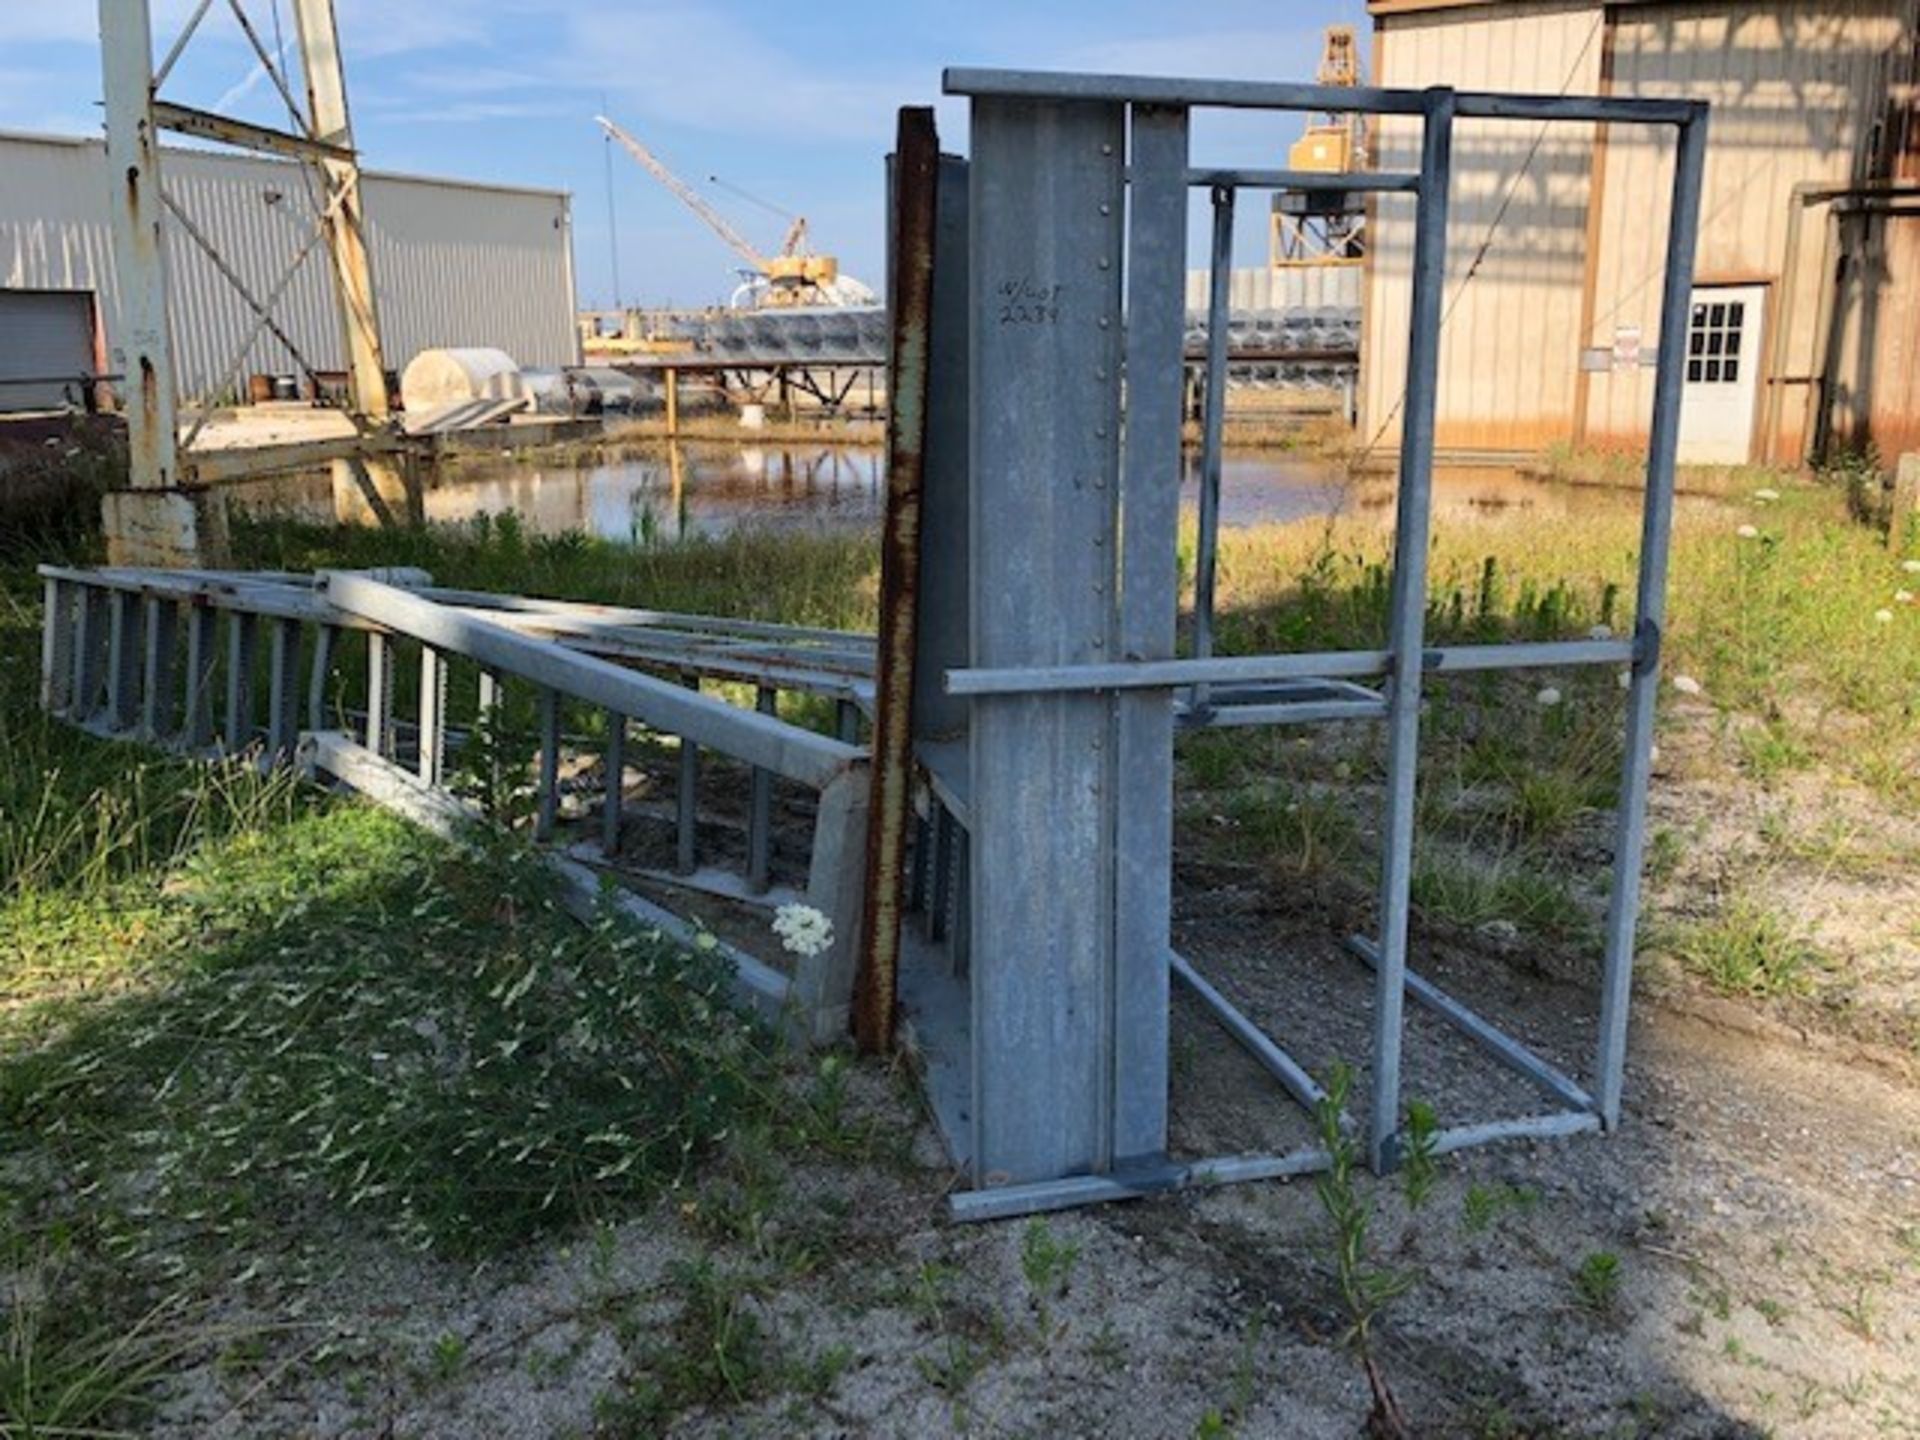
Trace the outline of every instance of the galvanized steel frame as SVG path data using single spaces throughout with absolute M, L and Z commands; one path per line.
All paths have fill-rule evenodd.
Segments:
M 1408 994 L 1560 1107 L 1537 1115 L 1456 1125 L 1436 1137 L 1439 1151 L 1523 1135 L 1557 1135 L 1618 1125 L 1672 515 L 1684 325 L 1662 324 L 1632 639 L 1429 648 L 1424 633 L 1434 427 L 1453 126 L 1461 117 L 1650 125 L 1677 132 L 1662 315 L 1684 315 L 1698 230 L 1708 107 L 1689 100 L 1509 95 L 950 69 L 944 88 L 972 102 L 974 147 L 968 175 L 970 463 L 971 642 L 966 666 L 948 666 L 944 705 L 969 700 L 968 763 L 956 769 L 952 738 L 920 737 L 931 798 L 913 873 L 932 943 L 952 887 L 946 826 L 960 819 L 973 882 L 959 900 L 972 921 L 964 997 L 945 980 L 923 980 L 925 1007 L 962 1006 L 971 1048 L 970 1094 L 933 1098 L 975 1188 L 952 1197 L 956 1216 L 987 1218 L 1203 1184 L 1296 1173 L 1326 1164 L 1323 1151 L 1178 1162 L 1166 1158 L 1167 982 L 1176 975 L 1301 1105 L 1324 1098 L 1313 1077 L 1168 945 L 1173 727 L 1379 717 L 1387 724 L 1388 755 L 1379 937 L 1352 945 L 1374 973 L 1367 1153 L 1379 1171 L 1402 1159 L 1401 1054 Z M 1387 648 L 1380 651 L 1222 657 L 1211 655 L 1226 299 L 1234 192 L 1241 187 L 1413 192 L 1416 206 L 1405 438 L 1401 449 Z M 1593 1086 L 1585 1087 L 1407 966 L 1421 684 L 1427 674 L 1564 665 L 1631 667 Z M 1327 177 L 1189 166 L 1187 114 L 1209 106 L 1394 114 L 1422 120 L 1419 173 Z M 1215 216 L 1194 657 L 1173 658 L 1178 398 L 1161 382 L 1181 367 L 1179 310 L 1187 186 L 1212 190 Z M 951 1090 L 957 1057 L 934 1054 L 929 1071 Z M 961 481 L 929 484 L 928 507 Z
M 512 676 L 535 689 L 540 730 L 534 834 L 552 839 L 558 819 L 563 700 L 600 708 L 608 721 L 599 841 L 546 855 L 572 892 L 591 905 L 601 889 L 596 875 L 621 849 L 621 776 L 629 722 L 680 739 L 680 790 L 674 798 L 680 871 L 641 871 L 656 881 L 764 906 L 801 898 L 830 917 L 835 939 L 823 954 L 798 958 L 789 977 L 725 942 L 716 951 L 734 967 L 740 998 L 810 1043 L 830 1043 L 844 1036 L 864 914 L 868 762 L 854 732 L 872 697 L 873 642 L 855 634 L 436 588 L 418 570 L 308 575 L 43 566 L 42 704 L 49 712 L 103 737 L 137 740 L 191 753 L 249 755 L 268 765 L 300 761 L 425 824 L 443 828 L 478 813 L 448 789 L 450 660 L 476 666 L 481 711 L 500 705 L 502 680 Z M 744 874 L 697 867 L 697 753 L 705 748 L 751 766 L 752 810 Z M 817 794 L 804 892 L 771 885 L 773 777 L 801 784 Z M 367 712 L 352 734 L 328 713 L 341 636 L 350 631 L 366 636 Z M 413 763 L 400 765 L 394 683 L 396 650 L 418 647 Z M 834 736 L 778 719 L 772 701 L 785 689 L 833 699 L 841 708 Z M 616 904 L 679 939 L 698 939 L 696 928 L 662 907 L 617 888 Z M 753 710 L 699 692 L 701 675 L 757 687 Z M 224 630 L 226 662 L 215 649 Z

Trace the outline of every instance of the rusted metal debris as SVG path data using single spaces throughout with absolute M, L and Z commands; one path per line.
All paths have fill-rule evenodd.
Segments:
M 905 106 L 900 110 L 893 173 L 890 377 L 891 388 L 887 434 L 887 486 L 883 532 L 875 713 L 866 859 L 864 946 L 854 980 L 853 1016 L 855 1036 L 862 1050 L 881 1053 L 892 1044 L 912 779 L 912 695 L 918 613 L 920 541 L 937 198 L 938 140 L 931 108 Z

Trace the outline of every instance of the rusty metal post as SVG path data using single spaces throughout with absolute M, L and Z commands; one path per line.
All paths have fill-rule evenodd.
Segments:
M 931 108 L 903 107 L 899 119 L 893 174 L 890 374 L 886 502 L 883 535 L 872 775 L 868 820 L 862 952 L 854 987 L 853 1020 L 859 1046 L 870 1052 L 886 1051 L 892 1043 L 910 798 L 912 701 L 919 572 L 919 551 L 939 146 Z
M 335 297 L 340 316 L 349 373 L 350 411 L 358 423 L 379 426 L 391 414 L 360 192 L 360 168 L 354 144 L 332 0 L 295 0 L 294 9 L 308 99 L 310 137 L 346 154 L 323 154 L 310 161 L 325 183 L 325 195 L 338 198 L 325 217 L 327 239 L 335 274 Z M 387 525 L 400 515 L 413 524 L 423 519 L 417 478 L 405 461 L 379 456 L 358 456 L 334 462 L 337 519 L 351 518 L 339 512 L 343 497 L 348 512 L 357 512 L 353 491 L 363 492 L 372 511 Z
M 347 159 L 328 157 L 315 161 L 330 195 L 342 197 L 326 219 L 346 346 L 353 412 L 370 420 L 383 421 L 390 412 L 359 188 L 360 172 L 357 157 Z M 308 122 L 313 138 L 346 151 L 354 150 L 333 0 L 294 0 L 293 8 L 309 102 Z
M 100 0 L 110 231 L 120 302 L 120 319 L 114 348 L 114 368 L 124 375 L 121 400 L 128 424 L 130 490 L 112 492 L 103 499 L 102 514 L 110 564 L 188 566 L 223 563 L 225 543 L 224 514 L 218 495 L 182 488 L 178 453 L 176 382 L 168 323 L 159 132 L 152 113 L 153 69 L 149 0 Z

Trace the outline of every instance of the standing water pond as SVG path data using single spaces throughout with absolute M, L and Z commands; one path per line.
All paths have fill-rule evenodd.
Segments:
M 436 523 L 462 522 L 486 514 L 514 513 L 535 534 L 585 532 L 609 539 L 650 543 L 754 529 L 877 532 L 881 517 L 884 458 L 878 447 L 792 443 L 659 442 L 610 454 L 533 459 L 504 455 L 462 459 L 445 466 L 426 494 L 427 518 Z M 1349 476 L 1342 460 L 1268 449 L 1229 451 L 1223 468 L 1222 515 L 1226 528 L 1276 524 L 1334 514 L 1390 516 L 1395 488 L 1390 475 Z M 1436 475 L 1441 515 L 1521 511 L 1551 518 L 1617 508 L 1619 492 L 1547 483 L 1503 466 L 1446 467 Z M 323 474 L 288 477 L 236 487 L 235 500 L 255 511 L 323 521 L 331 517 L 331 483 Z M 1188 511 L 1198 506 L 1199 458 L 1190 452 L 1184 460 L 1183 502 Z

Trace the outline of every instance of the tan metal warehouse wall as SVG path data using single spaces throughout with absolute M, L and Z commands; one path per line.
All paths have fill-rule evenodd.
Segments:
M 1823 215 L 1809 216 L 1794 276 L 1783 275 L 1792 189 L 1800 181 L 1838 183 L 1857 178 L 1863 135 L 1885 96 L 1886 65 L 1902 39 L 1901 0 L 1776 0 L 1772 3 L 1633 6 L 1620 11 L 1614 39 L 1615 93 L 1702 97 L 1713 103 L 1696 281 L 1766 283 L 1769 327 L 1792 311 L 1783 354 L 1785 376 L 1806 376 L 1814 365 Z M 1671 181 L 1671 146 L 1615 127 L 1605 147 L 1601 238 L 1591 345 L 1610 345 L 1616 324 L 1640 325 L 1650 345 L 1657 329 L 1657 278 L 1666 225 L 1658 199 Z M 1638 441 L 1651 408 L 1651 372 L 1591 375 L 1586 440 L 1595 444 Z M 1777 453 L 1800 454 L 1805 387 L 1786 386 Z
M 1809 213 L 1794 276 L 1784 276 L 1789 208 L 1797 181 L 1840 183 L 1866 177 L 1869 129 L 1886 114 L 1891 76 L 1912 63 L 1911 0 L 1754 0 L 1750 3 L 1498 3 L 1459 5 L 1420 0 L 1376 0 L 1376 69 L 1384 84 L 1418 87 L 1436 83 L 1583 93 L 1703 97 L 1713 102 L 1698 281 L 1767 284 L 1767 324 L 1791 315 L 1779 352 L 1770 332 L 1760 344 L 1779 359 L 1780 429 L 1755 447 L 1797 458 L 1806 424 L 1807 378 L 1817 363 L 1824 211 Z M 1612 346 L 1620 329 L 1639 329 L 1645 352 L 1657 341 L 1658 277 L 1665 237 L 1672 141 L 1640 127 L 1611 126 L 1602 137 L 1583 127 L 1555 126 L 1528 164 L 1533 127 L 1507 127 L 1507 145 L 1473 139 L 1456 183 L 1439 419 L 1440 443 L 1463 448 L 1536 450 L 1557 442 L 1638 444 L 1651 409 L 1651 371 L 1582 373 L 1580 349 Z M 1364 410 L 1369 436 L 1390 414 L 1404 369 L 1409 205 L 1380 205 L 1366 329 Z M 1880 323 L 1866 348 L 1839 346 L 1834 391 L 1889 424 L 1893 413 L 1864 391 L 1894 383 L 1890 365 L 1911 352 L 1920 299 L 1891 284 L 1878 293 Z M 1454 295 L 1493 215 L 1488 193 L 1503 194 L 1526 169 L 1477 275 L 1458 300 Z M 1415 129 L 1385 127 L 1380 166 L 1409 163 Z M 1915 247 L 1896 230 L 1885 255 L 1912 255 Z M 1397 417 L 1380 443 L 1397 443 Z
M 432 346 L 487 345 L 505 350 L 526 366 L 576 363 L 569 201 L 562 192 L 497 187 L 369 172 L 363 183 L 377 299 L 388 364 L 398 370 L 418 350 Z M 0 134 L 0 287 L 93 289 L 99 292 L 110 352 L 118 322 L 118 296 L 107 229 L 105 158 L 100 141 Z M 166 187 L 256 295 L 265 298 L 312 231 L 315 211 L 304 171 L 296 165 L 209 152 L 169 149 L 162 167 Z M 182 392 L 200 396 L 220 386 L 229 360 L 253 325 L 252 312 L 177 224 L 169 230 L 170 306 Z M 316 367 L 338 371 L 345 363 L 324 248 L 317 245 L 275 309 L 276 318 Z M 253 346 L 240 370 L 282 373 L 296 369 L 286 347 L 265 334 Z
M 1571 421 L 1578 357 L 1569 341 L 1578 329 L 1593 126 L 1556 125 L 1542 137 L 1539 125 L 1464 120 L 1456 125 L 1446 307 L 1439 380 L 1437 441 L 1443 448 L 1536 449 L 1566 435 Z M 1534 0 L 1396 17 L 1377 45 L 1375 74 L 1382 85 L 1420 88 L 1441 82 L 1462 88 L 1593 93 L 1600 79 L 1601 11 L 1589 0 Z M 1409 321 L 1410 196 L 1377 201 L 1364 328 L 1362 439 L 1397 446 Z M 1419 122 L 1394 117 L 1379 124 L 1375 164 L 1382 169 L 1418 168 Z M 1468 270 L 1491 230 L 1493 240 L 1469 283 Z
M 1848 445 L 1870 441 L 1887 461 L 1904 452 L 1920 451 L 1920 217 L 1910 213 L 1902 216 L 1855 216 L 1847 222 L 1845 234 L 1852 263 L 1839 299 L 1833 380 L 1829 401 L 1835 440 Z M 1804 408 L 1796 404 L 1789 417 L 1797 423 Z

